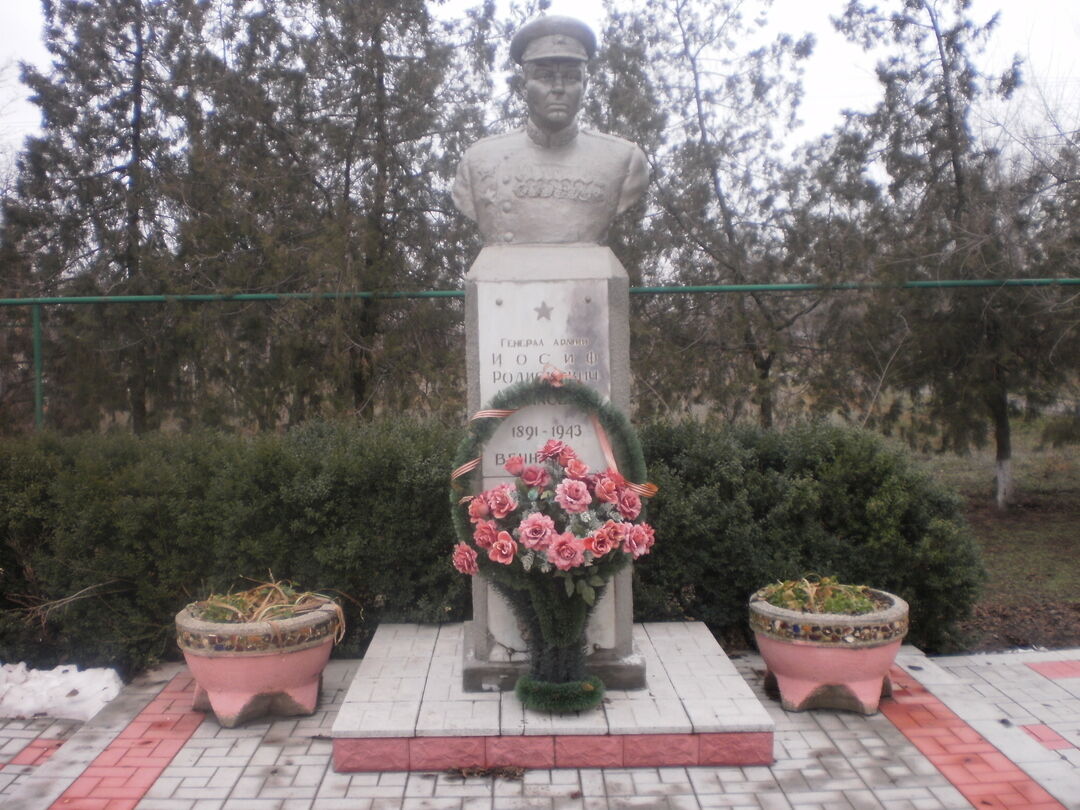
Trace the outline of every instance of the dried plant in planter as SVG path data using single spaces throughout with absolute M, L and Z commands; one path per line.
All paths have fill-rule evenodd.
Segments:
M 814 708 L 844 709 L 870 715 L 877 711 L 880 697 L 891 694 L 889 671 L 909 627 L 908 604 L 897 595 L 863 586 L 842 585 L 834 578 L 817 576 L 774 583 L 755 592 L 749 599 L 750 626 L 767 669 L 765 681 L 767 692 L 778 692 L 783 707 L 791 712 Z
M 801 579 L 781 581 L 765 587 L 759 593 L 769 604 L 790 610 L 806 613 L 820 613 L 858 615 L 871 612 L 881 606 L 881 601 L 868 586 L 839 584 L 835 577 L 819 577 L 813 574 Z
M 317 704 L 321 677 L 333 645 L 344 636 L 344 612 L 334 599 L 323 594 L 299 590 L 292 582 L 276 580 L 272 579 L 238 593 L 216 594 L 187 606 L 176 615 L 177 640 L 196 683 L 192 706 L 198 710 L 213 711 L 222 725 L 231 728 L 249 719 L 267 714 L 290 716 L 314 713 Z
M 262 582 L 247 590 L 235 593 L 213 594 L 204 600 L 192 603 L 188 609 L 196 618 L 210 622 L 233 623 L 268 622 L 296 617 L 327 606 L 334 606 L 338 619 L 335 642 L 340 642 L 345 632 L 345 620 L 342 608 L 332 597 L 316 592 L 298 590 L 295 584 L 287 580 L 275 580 L 271 577 L 270 581 Z

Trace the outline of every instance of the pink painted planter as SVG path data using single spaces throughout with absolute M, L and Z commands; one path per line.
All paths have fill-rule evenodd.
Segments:
M 179 643 L 196 684 L 192 705 L 196 710 L 213 712 L 222 726 L 232 728 L 248 720 L 268 714 L 287 716 L 312 714 L 316 709 L 322 673 L 330 655 L 339 621 L 335 608 L 329 605 L 294 618 L 252 623 L 216 623 L 196 619 L 187 607 L 175 616 Z
M 880 697 L 892 694 L 888 673 L 908 629 L 908 604 L 899 597 L 883 591 L 873 592 L 888 603 L 887 607 L 861 615 L 801 613 L 770 605 L 759 592 L 750 598 L 750 625 L 767 668 L 766 687 L 778 689 L 783 709 L 790 711 L 823 708 L 850 710 L 868 715 L 877 713 Z

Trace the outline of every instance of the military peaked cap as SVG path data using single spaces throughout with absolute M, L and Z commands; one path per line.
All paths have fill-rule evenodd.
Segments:
M 573 59 L 586 62 L 595 56 L 597 45 L 595 34 L 585 23 L 571 17 L 553 15 L 538 17 L 521 27 L 511 40 L 510 53 L 513 60 L 518 64 L 539 59 Z

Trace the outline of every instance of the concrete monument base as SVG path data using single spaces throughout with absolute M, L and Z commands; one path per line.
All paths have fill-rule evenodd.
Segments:
M 560 768 L 769 765 L 773 762 L 773 720 L 702 623 L 652 623 L 633 626 L 634 645 L 648 669 L 648 682 L 645 689 L 623 690 L 609 687 L 601 707 L 580 714 L 552 715 L 525 710 L 512 691 L 467 692 L 461 687 L 466 625 L 381 625 L 359 667 L 332 729 L 334 767 L 337 772 L 428 770 L 493 767 Z
M 525 653 L 505 649 L 505 660 L 498 660 L 496 656 L 490 654 L 487 660 L 477 659 L 475 650 L 480 649 L 491 649 L 489 645 L 475 639 L 474 634 L 481 631 L 474 622 L 466 622 L 464 628 L 463 688 L 465 692 L 504 691 L 513 689 L 517 679 L 528 670 L 528 659 Z M 636 651 L 626 656 L 617 656 L 610 650 L 599 650 L 588 658 L 588 673 L 598 676 L 609 689 L 630 690 L 647 688 L 645 657 Z
M 475 413 L 507 386 L 529 381 L 554 367 L 595 390 L 625 413 L 630 409 L 629 340 L 629 281 L 626 271 L 608 247 L 581 244 L 551 245 L 485 246 L 466 277 L 466 310 L 468 398 L 470 413 Z M 483 490 L 511 480 L 502 465 L 514 454 L 529 458 L 549 439 L 565 440 L 594 471 L 608 467 L 594 424 L 586 413 L 568 405 L 538 403 L 518 410 L 503 421 L 482 452 L 479 484 Z M 522 659 L 526 646 L 508 604 L 480 577 L 473 577 L 473 630 L 467 638 L 465 678 L 466 688 L 484 688 L 493 683 L 512 684 L 523 670 Z M 629 566 L 615 575 L 594 610 L 585 635 L 591 648 L 590 669 L 619 688 L 643 688 L 646 671 L 632 643 L 632 574 Z

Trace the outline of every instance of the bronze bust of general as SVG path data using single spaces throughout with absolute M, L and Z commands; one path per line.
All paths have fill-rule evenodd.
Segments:
M 579 129 L 576 120 L 588 81 L 587 68 L 596 50 L 596 38 L 587 25 L 570 17 L 544 16 L 527 23 L 513 37 L 510 48 L 513 60 L 522 66 L 528 118 L 525 129 L 481 139 L 467 150 L 459 167 L 452 194 L 459 211 L 477 222 L 484 244 L 602 244 L 613 219 L 640 199 L 649 180 L 645 156 L 638 146 L 618 137 Z

